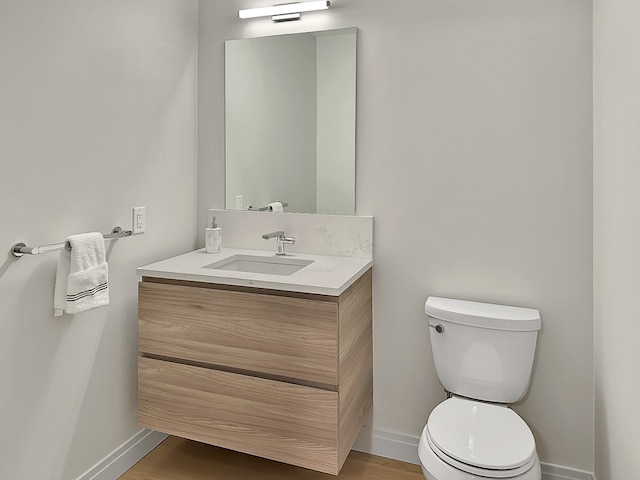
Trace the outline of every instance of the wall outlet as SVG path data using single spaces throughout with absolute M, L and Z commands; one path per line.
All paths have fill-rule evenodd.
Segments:
M 238 210 L 243 210 L 243 195 L 236 195 L 235 200 L 235 209 Z
M 143 206 L 139 207 L 133 207 L 133 211 L 132 228 L 133 234 L 140 234 L 145 232 L 146 224 L 146 208 Z

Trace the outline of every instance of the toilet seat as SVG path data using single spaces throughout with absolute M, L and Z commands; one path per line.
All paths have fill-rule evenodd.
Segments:
M 510 469 L 491 469 L 481 468 L 461 462 L 447 455 L 434 445 L 428 434 L 427 435 L 427 443 L 428 445 L 436 456 L 449 465 L 462 471 L 476 476 L 492 478 L 512 478 L 527 472 L 532 468 L 535 463 L 535 456 L 526 464 L 516 468 Z
M 492 471 L 488 470 L 483 471 L 481 475 L 472 474 L 459 469 L 440 459 L 434 452 L 428 443 L 425 425 L 421 434 L 418 449 L 418 453 L 423 474 L 427 480 L 478 480 L 482 479 L 486 480 L 492 476 Z M 541 480 L 541 472 L 540 463 L 536 454 L 533 466 L 527 471 L 522 474 L 507 478 L 509 480 Z
M 438 405 L 432 412 L 425 428 L 426 438 L 430 448 L 441 460 L 458 469 L 476 475 L 497 478 L 514 477 L 527 471 L 534 465 L 536 458 L 535 441 L 527 424 L 512 410 L 502 405 L 490 404 L 454 396 Z

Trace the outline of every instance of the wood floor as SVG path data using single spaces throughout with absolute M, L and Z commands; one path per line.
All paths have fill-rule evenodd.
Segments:
M 119 480 L 424 480 L 420 466 L 351 451 L 339 475 L 334 476 L 247 455 L 176 437 L 169 437 L 123 475 Z

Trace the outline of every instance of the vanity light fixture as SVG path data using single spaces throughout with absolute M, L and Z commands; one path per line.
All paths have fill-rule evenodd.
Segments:
M 293 20 L 297 20 L 301 18 L 301 13 L 304 12 L 322 10 L 330 8 L 330 0 L 323 0 L 321 1 L 315 1 L 291 3 L 277 5 L 273 6 L 239 10 L 239 18 L 243 19 L 267 16 L 272 16 L 272 20 L 276 22 Z

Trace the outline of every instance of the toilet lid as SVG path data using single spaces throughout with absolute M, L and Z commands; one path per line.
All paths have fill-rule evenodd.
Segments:
M 430 415 L 427 424 L 427 434 L 433 446 L 452 459 L 472 467 L 494 470 L 510 470 L 533 464 L 535 455 L 535 441 L 527 424 L 512 410 L 504 406 L 479 402 L 474 400 L 452 397 L 436 407 Z

